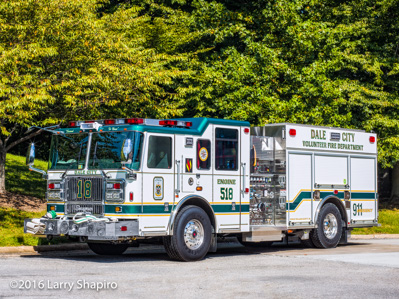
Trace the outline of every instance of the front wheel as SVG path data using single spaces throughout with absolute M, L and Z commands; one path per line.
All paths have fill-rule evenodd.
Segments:
M 212 230 L 209 218 L 205 211 L 196 206 L 187 206 L 180 211 L 176 218 L 172 236 L 165 237 L 164 242 L 165 250 L 171 259 L 185 261 L 194 261 L 201 260 L 207 253 L 210 247 Z
M 101 243 L 88 243 L 89 248 L 95 253 L 99 255 L 120 255 L 124 253 L 130 245 L 126 244 L 121 244 Z
M 312 231 L 310 235 L 314 245 L 319 248 L 333 248 L 337 246 L 341 238 L 342 234 L 342 218 L 337 206 L 331 203 L 326 203 L 322 208 L 318 216 L 317 223 L 317 228 Z

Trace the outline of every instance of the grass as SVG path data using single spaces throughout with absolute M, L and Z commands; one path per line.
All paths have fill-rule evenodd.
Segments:
M 388 210 L 386 209 L 382 209 L 380 210 L 379 211 L 379 222 L 381 225 L 381 227 L 359 228 L 353 229 L 352 234 L 364 235 L 369 234 L 399 234 L 399 209 Z
M 76 240 L 70 239 L 63 237 L 56 237 L 50 241 L 45 238 L 36 237 L 28 233 L 26 235 L 24 232 L 24 220 L 27 218 L 39 218 L 47 212 L 45 210 L 38 212 L 28 212 L 14 209 L 10 208 L 0 208 L 0 247 L 9 246 L 29 246 L 44 245 L 66 243 L 76 242 Z
M 45 214 L 45 210 L 37 212 L 28 212 L 10 208 L 0 208 L 0 246 L 15 246 L 28 245 L 32 246 L 50 244 L 57 244 L 61 242 L 71 242 L 65 238 L 63 240 L 59 239 L 55 239 L 50 242 L 46 239 L 35 237 L 30 234 L 23 233 L 24 219 L 29 218 L 39 218 Z M 46 181 L 42 179 L 42 175 L 33 171 L 31 172 L 25 164 L 25 157 L 11 154 L 7 154 L 6 167 L 6 190 L 10 192 L 31 196 L 43 199 L 45 198 L 46 185 Z M 43 170 L 47 170 L 47 162 L 40 160 L 35 160 L 35 167 Z
M 12 246 L 31 245 L 33 246 L 38 245 L 39 238 L 34 237 L 30 234 L 24 234 L 23 230 L 24 220 L 26 218 L 39 218 L 44 215 L 45 211 L 39 212 L 27 212 L 9 208 L 0 208 L 0 246 Z
M 32 246 L 48 244 L 56 244 L 70 241 L 65 238 L 61 239 L 55 239 L 50 242 L 45 239 L 35 237 L 29 234 L 24 234 L 23 229 L 24 219 L 29 218 L 39 218 L 45 214 L 45 210 L 38 212 L 27 212 L 9 208 L 0 208 L 0 246 L 15 246 L 28 245 Z M 46 181 L 42 179 L 42 175 L 35 172 L 30 172 L 25 164 L 25 157 L 7 154 L 6 173 L 6 189 L 10 192 L 33 196 L 40 198 L 45 198 Z M 364 235 L 367 234 L 399 234 L 399 209 L 387 210 L 382 208 L 379 212 L 379 221 L 381 227 L 354 229 L 351 233 Z M 39 160 L 35 160 L 35 167 L 45 170 L 47 169 L 47 162 Z
M 28 166 L 25 165 L 25 157 L 15 155 L 11 154 L 7 154 L 6 167 L 6 190 L 10 192 L 32 196 L 37 197 L 42 199 L 45 198 L 46 181 L 42 179 L 42 175 L 36 172 L 29 171 Z M 35 160 L 35 167 L 43 170 L 47 170 L 47 162 L 39 160 Z

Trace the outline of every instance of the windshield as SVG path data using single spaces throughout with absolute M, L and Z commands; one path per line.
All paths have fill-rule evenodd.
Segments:
M 49 165 L 48 169 L 83 169 L 84 167 L 87 148 L 88 134 L 70 134 L 65 136 L 61 135 L 53 135 L 52 138 L 50 152 Z
M 140 167 L 143 134 L 138 132 L 106 132 L 104 133 L 93 133 L 93 136 L 91 146 L 89 164 L 89 169 L 102 169 L 121 168 L 122 166 L 121 162 L 122 160 L 121 156 L 123 143 L 125 139 L 130 139 L 133 145 L 132 152 L 128 154 L 129 162 L 126 166 L 134 170 L 138 170 Z
M 143 134 L 138 132 L 106 132 L 102 133 L 93 133 L 90 151 L 89 164 L 89 169 L 113 169 L 122 167 L 121 159 L 122 147 L 124 140 L 130 139 L 132 144 L 132 150 L 128 155 L 129 162 L 125 165 L 134 170 L 140 170 L 140 165 L 142 148 Z M 53 135 L 51 143 L 49 165 L 49 169 L 82 169 L 84 168 L 87 149 L 88 133 L 79 134 Z

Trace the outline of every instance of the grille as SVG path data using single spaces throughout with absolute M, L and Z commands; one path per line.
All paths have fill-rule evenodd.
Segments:
M 66 214 L 75 214 L 79 212 L 89 213 L 94 214 L 103 214 L 103 205 L 101 204 L 66 204 Z
M 105 187 L 104 184 L 104 179 L 97 177 L 67 177 L 65 182 L 66 190 L 66 199 L 65 214 L 75 214 L 79 212 L 89 213 L 94 214 L 104 214 L 103 199 Z
M 104 178 L 92 177 L 70 177 L 66 179 L 66 200 L 69 201 L 102 202 L 103 198 L 104 182 Z

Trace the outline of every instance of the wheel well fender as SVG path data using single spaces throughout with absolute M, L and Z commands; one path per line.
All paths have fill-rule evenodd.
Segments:
M 208 216 L 210 220 L 212 226 L 216 231 L 216 224 L 217 224 L 215 215 L 213 210 L 209 202 L 204 198 L 200 196 L 196 195 L 189 195 L 180 200 L 178 204 L 176 205 L 171 214 L 168 225 L 169 233 L 171 235 L 173 234 L 173 230 L 174 224 L 176 217 L 180 210 L 186 206 L 191 205 L 196 206 L 204 210 L 205 212 Z
M 341 200 L 337 197 L 332 195 L 325 197 L 320 203 L 317 208 L 315 218 L 315 223 L 317 223 L 318 217 L 321 209 L 325 204 L 330 203 L 336 205 L 339 210 L 341 214 L 341 216 L 345 223 L 344 225 L 346 228 L 347 224 L 347 215 L 345 207 Z

